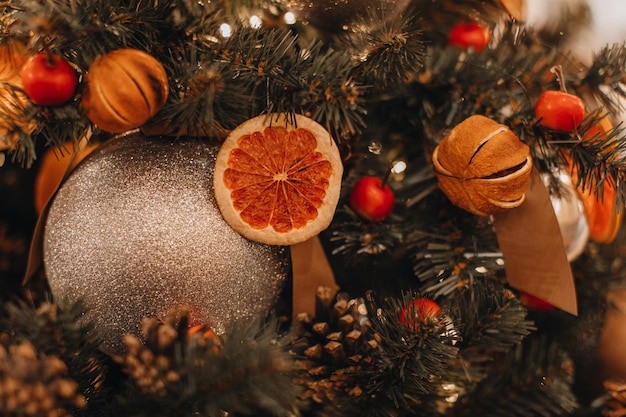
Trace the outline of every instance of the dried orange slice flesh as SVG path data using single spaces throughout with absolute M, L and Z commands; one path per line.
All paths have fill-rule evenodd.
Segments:
M 331 136 L 321 125 L 306 116 L 290 114 L 260 115 L 243 123 L 234 129 L 225 140 L 216 158 L 213 181 L 216 200 L 224 218 L 231 227 L 248 239 L 271 245 L 289 245 L 305 241 L 326 229 L 332 220 L 339 199 L 343 167 L 339 151 Z

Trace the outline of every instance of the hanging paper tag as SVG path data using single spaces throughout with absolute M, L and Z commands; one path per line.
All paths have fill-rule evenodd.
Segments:
M 557 219 L 551 202 L 549 193 L 537 171 L 533 170 L 524 203 L 520 206 L 495 215 L 495 229 L 500 248 L 504 256 L 507 279 L 512 287 L 541 299 L 573 315 L 577 315 L 577 302 L 575 286 L 571 269 Z
M 320 241 L 317 236 L 304 242 L 292 245 L 290 246 L 291 253 L 293 276 L 293 304 L 292 309 L 294 318 L 298 313 L 308 313 L 314 316 L 315 312 L 316 296 L 318 287 L 322 286 L 327 287 L 335 294 L 339 289 L 336 283 L 334 275 Z
M 523 21 L 526 17 L 526 5 L 525 0 L 500 0 L 501 4 L 511 17 L 517 21 Z

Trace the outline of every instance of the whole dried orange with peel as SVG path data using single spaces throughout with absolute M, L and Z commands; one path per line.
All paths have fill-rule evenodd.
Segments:
M 85 84 L 81 103 L 87 117 L 90 121 L 104 131 L 111 133 L 120 133 L 140 127 L 146 123 L 160 111 L 167 101 L 169 90 L 168 75 L 162 64 L 153 56 L 141 50 L 130 48 L 121 48 L 97 57 L 89 67 L 84 79 Z
M 478 216 L 486 216 L 519 206 L 524 202 L 532 168 L 532 160 L 529 147 L 525 144 L 506 126 L 484 116 L 474 115 L 455 126 L 435 149 L 432 156 L 439 187 L 454 204 Z
M 303 115 L 280 113 L 281 114 L 262 115 L 248 120 L 237 127 L 228 135 L 217 155 L 214 172 L 214 186 L 217 203 L 226 222 L 234 229 L 248 239 L 271 245 L 289 245 L 305 241 L 326 229 L 332 220 L 340 194 L 343 166 L 338 148 L 328 131 L 313 120 Z

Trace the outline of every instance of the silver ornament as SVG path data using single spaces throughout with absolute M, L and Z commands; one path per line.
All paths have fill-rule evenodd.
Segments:
M 578 257 L 583 251 L 588 241 L 590 232 L 583 205 L 572 182 L 571 176 L 562 169 L 555 173 L 559 183 L 559 193 L 551 193 L 550 198 L 559 226 L 565 247 L 568 260 L 572 261 Z M 549 187 L 551 176 L 548 174 L 542 174 L 542 178 L 546 186 Z
M 245 319 L 268 313 L 276 302 L 289 270 L 288 248 L 269 246 L 247 240 L 230 228 L 223 219 L 214 198 L 212 179 L 217 147 L 199 140 L 178 140 L 134 134 L 111 140 L 96 150 L 79 165 L 59 190 L 50 208 L 44 231 L 44 264 L 53 295 L 61 302 L 82 299 L 88 309 L 84 317 L 94 322 L 96 335 L 102 339 L 104 352 L 115 353 L 123 350 L 122 337 L 126 332 L 140 337 L 140 323 L 143 316 L 162 317 L 173 308 L 186 307 L 198 321 L 213 324 L 219 333 L 231 319 Z

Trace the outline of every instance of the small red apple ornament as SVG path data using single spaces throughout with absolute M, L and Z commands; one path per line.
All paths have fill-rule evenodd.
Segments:
M 482 51 L 490 42 L 490 33 L 485 27 L 475 22 L 463 22 L 453 26 L 448 35 L 448 41 L 449 45 L 459 47 L 465 49 L 472 49 L 478 52 Z
M 543 299 L 525 292 L 520 292 L 519 297 L 521 303 L 531 310 L 538 311 L 550 311 L 555 309 L 554 305 L 551 304 Z
M 535 115 L 540 125 L 556 131 L 568 132 L 572 132 L 579 126 L 583 119 L 585 114 L 585 109 L 583 100 L 578 96 L 568 93 L 566 90 L 561 68 L 557 66 L 551 70 L 558 76 L 561 88 L 558 92 L 552 90 L 543 92 L 539 97 L 535 106 Z
M 61 105 L 68 101 L 74 94 L 76 86 L 77 80 L 76 72 L 68 62 L 60 56 L 46 52 L 42 52 L 33 56 L 26 62 L 22 68 L 22 82 L 24 91 L 33 103 L 42 106 L 56 106 Z
M 582 99 L 574 95 L 561 91 L 545 91 L 540 96 L 535 107 L 535 115 L 541 125 L 553 130 L 567 132 L 572 132 L 579 126 L 584 116 L 585 111 Z
M 433 300 L 426 298 L 416 298 L 400 310 L 399 317 L 399 321 L 414 331 L 419 331 L 420 327 L 419 324 L 431 321 L 437 317 L 440 314 L 441 310 L 440 306 Z
M 390 187 L 379 178 L 374 176 L 366 176 L 357 181 L 351 192 L 350 199 L 350 205 L 355 212 L 361 217 L 372 222 L 380 222 L 387 218 L 393 209 L 395 197 Z

